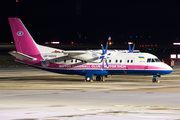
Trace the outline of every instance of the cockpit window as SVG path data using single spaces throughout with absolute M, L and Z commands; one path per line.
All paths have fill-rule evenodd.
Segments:
M 156 58 L 155 61 L 158 62 L 162 62 L 160 60 Z
M 153 60 L 152 58 L 152 62 L 155 62 L 154 58 Z
M 162 62 L 157 58 L 149 58 L 148 57 L 147 62 Z
M 149 58 L 148 57 L 147 62 L 151 62 L 151 58 Z

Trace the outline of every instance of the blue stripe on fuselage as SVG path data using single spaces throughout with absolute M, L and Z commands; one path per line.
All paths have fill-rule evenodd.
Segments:
M 94 69 L 89 70 L 85 70 L 73 69 L 75 70 L 69 69 L 52 69 L 48 68 L 36 67 L 37 68 L 48 71 L 57 73 L 66 74 L 70 74 L 85 75 L 87 73 L 94 73 L 94 75 L 127 75 L 125 74 L 130 75 L 153 75 L 160 74 L 160 75 L 164 74 L 168 74 L 172 72 L 174 70 L 102 70 L 104 71 L 95 69 L 93 70 Z M 34 65 L 33 67 L 35 67 Z

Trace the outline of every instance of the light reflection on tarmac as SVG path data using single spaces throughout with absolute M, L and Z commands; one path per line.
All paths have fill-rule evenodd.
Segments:
M 152 76 L 112 76 L 112 78 L 106 78 L 106 82 L 101 82 L 95 81 L 92 83 L 84 82 L 84 76 L 72 75 L 65 75 L 52 73 L 28 67 L 10 67 L 8 68 L 0 68 L 0 119 L 3 120 L 75 120 L 110 120 L 108 119 L 117 120 L 121 119 L 132 120 L 165 120 L 165 119 L 169 120 L 180 119 L 180 73 L 178 69 L 175 69 L 173 73 L 168 75 L 165 75 L 160 78 L 161 83 L 151 83 Z

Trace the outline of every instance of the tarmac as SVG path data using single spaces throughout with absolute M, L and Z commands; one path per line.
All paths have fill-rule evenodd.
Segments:
M 138 76 L 116 75 L 111 78 L 105 78 L 105 82 L 100 81 L 88 82 L 84 82 L 84 76 L 74 75 L 67 75 L 52 73 L 29 67 L 25 66 L 23 67 L 4 67 L 0 68 L 0 119 L 3 120 L 103 120 L 110 120 L 108 119 L 117 120 L 121 119 L 130 120 L 176 120 L 180 119 L 180 69 L 174 68 L 173 73 L 159 77 L 160 83 L 152 83 L 152 76 Z

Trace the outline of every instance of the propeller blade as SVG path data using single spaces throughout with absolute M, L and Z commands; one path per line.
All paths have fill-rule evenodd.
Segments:
M 108 69 L 109 67 L 106 59 L 106 65 Z
M 135 47 L 135 44 L 134 44 L 132 49 L 131 51 L 132 53 Z
M 101 43 L 102 51 L 103 56 L 105 54 L 103 45 Z
M 104 57 L 105 56 L 100 56 L 100 58 L 98 59 L 103 59 Z
M 102 65 L 102 71 L 104 67 L 104 60 L 101 62 L 103 62 Z
M 131 47 L 129 43 L 129 53 L 131 53 Z
M 107 42 L 105 50 L 105 55 L 107 53 L 108 43 L 109 42 Z

